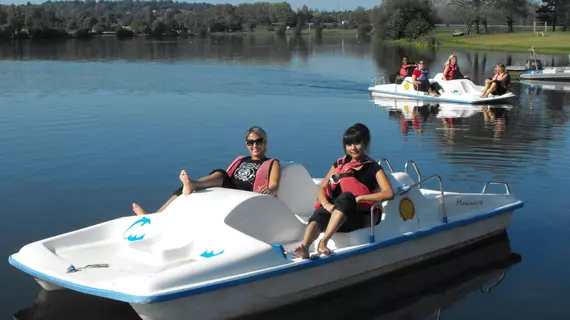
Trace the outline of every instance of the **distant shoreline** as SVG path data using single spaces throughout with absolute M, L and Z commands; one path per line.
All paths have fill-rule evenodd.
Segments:
M 126 39 L 144 37 L 156 39 L 167 38 L 177 38 L 200 37 L 199 35 L 191 33 L 169 34 L 165 34 L 160 37 L 145 33 L 131 33 L 119 35 L 114 31 L 107 31 L 102 33 L 92 33 L 76 35 L 74 32 L 58 33 L 51 37 L 35 37 L 29 36 L 26 32 L 22 35 L 13 37 L 0 37 L 0 40 L 17 41 L 23 40 L 34 41 L 67 40 L 65 39 L 81 39 L 85 40 L 97 38 L 111 38 Z M 262 36 L 273 35 L 277 35 L 275 31 L 271 31 L 261 28 L 255 31 L 216 32 L 208 33 L 208 36 L 219 36 L 224 35 L 231 36 L 264 35 Z M 358 29 L 322 29 L 322 35 L 347 36 L 358 36 Z M 300 35 L 304 36 L 309 35 L 315 35 L 315 29 L 303 29 Z M 285 33 L 285 35 L 295 35 L 295 28 L 290 28 Z

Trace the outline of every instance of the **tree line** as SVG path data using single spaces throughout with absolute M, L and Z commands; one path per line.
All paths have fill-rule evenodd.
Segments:
M 477 33 L 483 25 L 484 32 L 491 21 L 500 21 L 508 25 L 511 32 L 514 23 L 528 18 L 540 7 L 531 0 L 384 0 L 376 7 L 369 9 L 359 7 L 353 10 L 337 11 L 321 11 L 304 7 L 293 10 L 288 2 L 272 3 L 265 2 L 245 3 L 240 5 L 176 2 L 169 0 L 156 1 L 124 0 L 120 1 L 100 0 L 81 1 L 48 1 L 40 4 L 10 5 L 0 5 L 0 38 L 33 38 L 88 37 L 108 33 L 121 37 L 143 34 L 156 37 L 186 35 L 204 36 L 213 32 L 234 32 L 239 31 L 254 32 L 260 28 L 283 35 L 289 27 L 299 34 L 305 29 L 314 29 L 318 36 L 326 28 L 355 29 L 360 35 L 372 31 L 380 38 L 395 40 L 405 38 L 412 40 L 422 40 L 437 23 L 447 23 L 458 19 L 468 25 L 474 24 Z M 555 11 L 554 19 L 564 17 L 561 3 L 570 3 L 570 0 L 543 0 L 550 5 L 542 16 L 550 19 Z
M 359 8 L 349 11 L 321 11 L 310 9 L 306 6 L 294 11 L 287 2 L 271 3 L 263 2 L 239 4 L 240 5 L 175 2 L 170 0 L 156 1 L 140 1 L 126 0 L 120 1 L 88 0 L 86 1 L 48 1 L 41 4 L 9 5 L 0 6 L 0 37 L 23 38 L 21 37 L 44 38 L 67 36 L 87 37 L 91 35 L 112 32 L 125 36 L 136 34 L 146 34 L 152 36 L 177 35 L 183 34 L 196 35 L 205 35 L 212 32 L 254 31 L 261 27 L 278 32 L 284 32 L 288 26 L 300 29 L 309 27 L 320 28 L 360 28 L 369 32 L 370 26 L 370 10 Z

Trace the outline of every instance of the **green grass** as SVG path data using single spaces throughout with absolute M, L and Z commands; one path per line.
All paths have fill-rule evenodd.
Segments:
M 570 32 L 564 32 L 560 31 L 554 32 L 548 32 L 543 36 L 538 36 L 531 31 L 523 30 L 518 32 L 510 33 L 480 34 L 472 34 L 453 38 L 452 33 L 456 31 L 464 31 L 464 29 L 444 28 L 439 28 L 433 33 L 439 46 L 477 48 L 516 51 L 528 51 L 532 46 L 538 52 L 563 53 L 570 53 Z

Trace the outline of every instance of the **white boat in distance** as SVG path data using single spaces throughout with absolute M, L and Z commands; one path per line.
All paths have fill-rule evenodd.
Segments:
M 490 95 L 486 98 L 481 97 L 484 86 L 475 85 L 470 79 L 444 80 L 442 73 L 438 73 L 433 79 L 429 79 L 430 83 L 437 83 L 442 88 L 443 92 L 438 96 L 430 96 L 427 92 L 417 91 L 411 81 L 411 77 L 407 77 L 403 79 L 402 83 L 398 84 L 388 84 L 384 83 L 384 78 L 377 79 L 377 78 L 372 79 L 368 90 L 372 96 L 401 97 L 411 99 L 417 99 L 426 101 L 458 103 L 465 104 L 487 104 L 506 100 L 515 96 L 512 92 L 508 92 L 502 95 Z
M 515 197 L 505 182 L 487 182 L 481 192 L 463 193 L 444 191 L 442 178 L 436 174 L 423 180 L 415 162 L 407 161 L 403 172 L 394 172 L 386 159 L 385 165 L 395 193 L 394 200 L 376 203 L 383 213 L 369 228 L 334 235 L 329 245 L 334 254 L 302 260 L 288 254 L 302 239 L 308 218 L 313 211 L 320 179 L 312 178 L 301 164 L 283 162 L 278 197 L 231 189 L 213 188 L 178 197 L 164 212 L 142 216 L 128 216 L 31 243 L 8 258 L 12 265 L 35 278 L 45 290 L 67 289 L 129 303 L 141 318 L 147 320 L 200 319 L 224 319 L 245 316 L 312 298 L 449 252 L 502 232 L 508 228 L 513 212 L 523 206 L 523 202 Z M 489 193 L 487 187 L 492 184 L 504 185 L 505 193 Z M 419 181 L 414 181 L 407 173 L 408 163 L 414 168 Z M 426 183 L 439 181 L 439 189 L 426 189 Z
M 570 67 L 547 67 L 540 70 L 530 70 L 526 71 L 520 75 L 520 79 L 531 80 L 547 80 L 566 81 L 570 81 Z

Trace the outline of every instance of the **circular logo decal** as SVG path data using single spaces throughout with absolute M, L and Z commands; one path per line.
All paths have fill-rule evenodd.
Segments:
M 399 205 L 399 213 L 403 220 L 406 221 L 412 219 L 415 215 L 415 207 L 412 201 L 408 198 L 402 198 Z
M 410 86 L 409 83 L 407 83 L 404 85 L 404 89 L 406 90 L 409 90 Z

